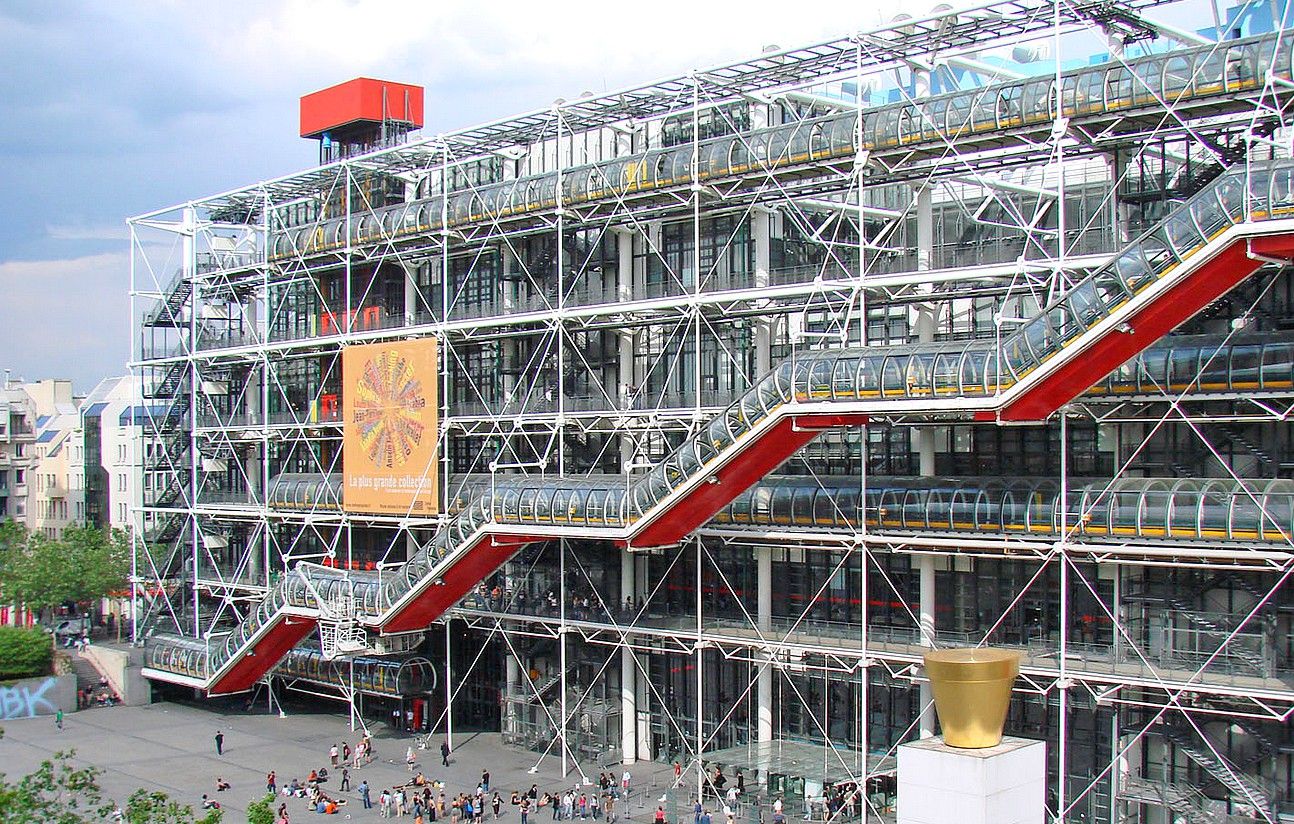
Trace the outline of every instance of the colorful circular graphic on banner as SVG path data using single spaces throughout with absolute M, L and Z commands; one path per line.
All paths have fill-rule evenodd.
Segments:
M 355 388 L 354 423 L 358 428 L 360 442 L 371 461 L 377 466 L 392 469 L 403 465 L 421 442 L 424 434 L 423 414 L 426 404 L 421 383 L 414 375 L 414 369 L 403 357 L 389 351 L 376 354 L 367 360 Z

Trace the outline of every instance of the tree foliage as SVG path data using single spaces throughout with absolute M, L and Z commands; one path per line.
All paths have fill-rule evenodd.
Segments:
M 100 598 L 113 591 L 124 587 L 128 579 L 131 552 L 127 536 L 120 530 L 111 531 L 85 527 L 69 527 L 60 539 L 52 539 L 38 533 L 29 533 L 19 525 L 9 522 L 0 528 L 0 592 L 8 599 L 35 611 L 56 607 L 66 602 L 82 602 Z
M 108 819 L 115 805 L 105 800 L 98 782 L 102 770 L 93 766 L 80 768 L 73 765 L 74 752 L 58 752 L 49 760 L 44 761 L 34 772 L 13 782 L 0 772 L 0 821 L 31 822 L 49 822 L 53 824 L 97 824 Z M 222 818 L 222 811 L 214 808 L 195 819 L 191 806 L 172 801 L 165 793 L 140 789 L 133 794 L 124 810 L 126 821 L 136 824 L 159 822 L 163 824 L 218 824 Z
M 44 630 L 37 628 L 23 628 L 7 626 L 0 626 L 0 679 L 13 679 L 39 676 L 49 674 L 53 650 L 50 637 Z
M 111 812 L 111 805 L 105 803 L 97 781 L 101 771 L 94 767 L 77 768 L 71 764 L 72 753 L 57 752 L 51 760 L 43 761 L 33 773 L 21 778 L 15 783 L 10 783 L 4 774 L 0 774 L 0 810 L 5 821 L 51 822 L 55 824 L 81 824 L 85 822 L 102 820 Z
M 248 824 L 274 824 L 275 816 L 273 805 L 275 797 L 267 794 L 264 798 L 250 802 L 247 808 Z
M 201 818 L 195 819 L 192 807 L 172 800 L 166 793 L 139 789 L 132 794 L 124 810 L 125 820 L 131 824 L 216 824 L 223 819 L 223 811 L 219 809 L 207 810 Z

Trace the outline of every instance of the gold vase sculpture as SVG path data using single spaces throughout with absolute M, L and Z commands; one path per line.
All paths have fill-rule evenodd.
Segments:
M 985 648 L 938 650 L 925 653 L 924 662 L 945 742 L 952 747 L 975 749 L 993 747 L 1001 742 L 1013 682 L 1018 675 L 1020 652 Z

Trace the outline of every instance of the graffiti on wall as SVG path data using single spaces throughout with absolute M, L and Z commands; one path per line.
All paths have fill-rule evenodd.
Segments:
M 21 718 L 28 718 L 54 714 L 58 707 L 45 695 L 53 690 L 57 683 L 55 678 L 51 677 L 37 683 L 28 682 L 6 687 L 0 687 L 0 720 L 11 720 Z

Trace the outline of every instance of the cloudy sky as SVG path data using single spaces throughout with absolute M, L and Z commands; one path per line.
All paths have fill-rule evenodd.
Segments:
M 170 2 L 45 2 L 0 2 L 0 69 L 5 79 L 0 95 L 0 163 L 4 195 L 0 200 L 0 366 L 29 379 L 66 375 L 87 392 L 101 376 L 124 373 L 129 351 L 127 217 L 304 168 L 318 155 L 316 146 L 295 136 L 298 96 L 361 74 L 426 85 L 428 131 L 444 131 L 548 105 L 556 98 L 609 90 L 756 54 L 769 42 L 791 47 L 877 24 L 878 12 L 859 2 L 816 2 L 814 15 L 781 16 L 759 11 L 760 4 L 660 0 L 640 4 L 357 0 L 226 0 L 213 4 Z M 932 2 L 899 0 L 921 13 Z
M 124 373 L 130 349 L 127 217 L 304 169 L 317 158 L 317 145 L 296 136 L 298 97 L 362 74 L 421 84 L 427 87 L 427 133 L 446 131 L 546 106 L 556 98 L 608 91 L 752 56 L 768 45 L 799 46 L 877 25 L 901 11 L 924 16 L 937 0 L 891 0 L 887 3 L 817 0 L 808 14 L 794 4 L 665 0 L 637 3 L 517 0 L 228 0 L 204 4 L 166 0 L 65 1 L 61 0 L 0 0 L 0 186 L 0 366 L 29 379 L 66 375 L 84 392 L 103 376 Z

